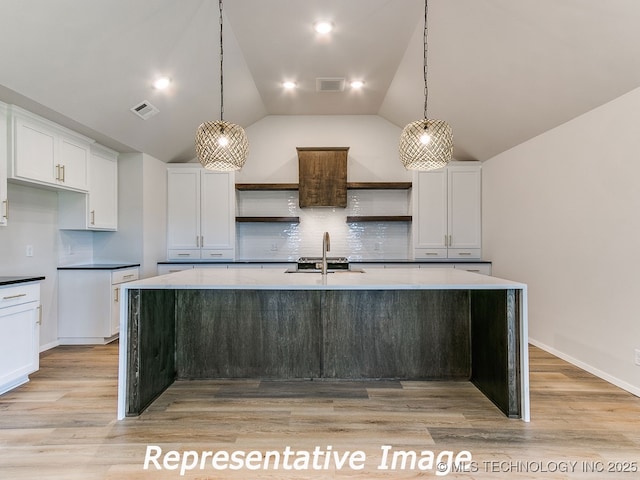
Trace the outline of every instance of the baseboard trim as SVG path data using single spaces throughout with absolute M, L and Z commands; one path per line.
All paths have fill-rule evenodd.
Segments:
M 39 352 L 41 353 L 48 350 L 56 347 L 60 345 L 60 344 L 59 340 L 57 340 L 47 344 L 41 345 L 40 348 Z
M 598 369 L 588 364 L 574 358 L 556 349 L 534 339 L 529 336 L 529 343 L 578 367 L 634 395 L 640 397 L 640 388 L 639 388 Z

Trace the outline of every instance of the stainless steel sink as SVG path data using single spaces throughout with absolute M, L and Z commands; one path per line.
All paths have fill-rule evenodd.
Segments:
M 299 257 L 296 267 L 289 268 L 285 273 L 322 273 L 323 257 Z M 364 270 L 357 268 L 353 268 L 346 257 L 326 257 L 327 273 L 347 273 L 351 272 L 356 273 L 364 273 Z M 323 244 L 323 251 L 325 247 Z

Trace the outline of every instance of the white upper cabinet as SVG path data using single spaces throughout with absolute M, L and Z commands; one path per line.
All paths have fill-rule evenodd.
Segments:
M 84 192 L 88 190 L 88 165 L 92 140 L 65 128 L 48 121 L 15 106 L 10 106 L 9 139 L 8 177 L 14 180 L 58 188 Z
M 168 167 L 168 208 L 167 231 L 168 260 L 198 260 L 202 261 L 235 260 L 235 198 L 233 173 L 207 171 L 200 166 Z
M 69 230 L 90 230 L 113 231 L 117 230 L 118 188 L 117 182 L 118 154 L 114 151 L 94 143 L 91 147 L 91 154 L 88 167 L 89 171 L 89 193 L 82 193 L 62 190 L 58 192 L 59 212 L 59 228 Z
M 478 162 L 460 164 L 451 164 L 445 168 L 432 171 L 416 173 L 416 179 L 413 190 L 414 194 L 414 247 L 416 259 L 479 259 L 481 255 L 481 169 Z
M 5 226 L 8 224 L 9 210 L 7 191 L 7 163 L 8 141 L 7 137 L 8 133 L 7 124 L 7 117 L 8 113 L 6 104 L 0 102 L 0 226 Z
M 90 179 L 88 201 L 89 205 L 87 219 L 88 229 L 111 230 L 116 230 L 118 219 L 118 156 L 116 152 L 97 145 L 93 145 L 91 151 L 89 178 Z

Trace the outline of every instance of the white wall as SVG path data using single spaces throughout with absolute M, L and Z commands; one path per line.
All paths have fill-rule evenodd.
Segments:
M 166 164 L 146 154 L 134 153 L 136 154 L 120 154 L 118 163 L 118 232 L 93 232 L 93 259 L 97 262 L 123 262 L 140 263 L 140 277 L 156 276 L 157 262 L 166 260 Z
M 238 224 L 236 229 L 237 241 L 237 257 L 241 260 L 294 260 L 301 256 L 317 256 L 321 254 L 321 238 L 323 230 L 331 233 L 331 256 L 348 256 L 352 259 L 408 259 L 411 255 L 411 226 L 407 223 L 388 222 L 383 224 L 371 223 L 346 224 L 346 215 L 410 215 L 410 191 L 354 191 L 349 191 L 347 208 L 298 208 L 298 192 L 237 192 L 238 215 L 300 216 L 300 224 Z M 245 167 L 236 174 L 236 183 L 298 183 L 298 160 L 296 147 L 349 147 L 348 160 L 348 181 L 355 182 L 377 181 L 411 181 L 413 175 L 404 169 L 398 157 L 398 143 L 401 129 L 378 116 L 364 115 L 360 116 L 268 116 L 247 128 L 250 152 Z
M 640 248 L 640 134 L 640 88 L 493 158 L 483 163 L 483 257 L 493 262 L 493 275 L 525 282 L 529 285 L 529 307 L 530 337 L 532 342 L 640 396 L 640 366 L 634 366 L 634 349 L 640 349 L 640 316 L 637 305 L 640 294 Z
M 57 192 L 13 184 L 8 185 L 8 197 L 10 202 L 9 223 L 7 227 L 0 227 L 0 276 L 46 276 L 41 285 L 42 322 L 40 332 L 40 343 L 44 346 L 57 346 L 57 275 L 59 235 L 58 237 Z M 26 257 L 26 245 L 33 245 L 33 257 Z
M 145 154 L 143 158 L 143 189 L 142 193 L 143 209 L 142 219 L 143 227 L 143 251 L 141 276 L 146 277 L 157 275 L 157 262 L 166 260 L 166 240 L 167 232 L 166 228 L 167 214 L 167 177 L 166 164 L 155 158 Z
M 341 116 L 282 116 L 274 115 L 265 117 L 246 129 L 249 142 L 249 155 L 245 167 L 235 175 L 238 183 L 269 182 L 298 183 L 298 161 L 296 147 L 350 147 L 348 163 L 348 181 L 411 181 L 411 175 L 400 163 L 398 152 L 398 145 L 401 129 L 380 117 L 373 115 Z

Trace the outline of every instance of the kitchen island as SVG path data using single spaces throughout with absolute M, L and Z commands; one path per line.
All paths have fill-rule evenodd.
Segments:
M 118 419 L 138 415 L 177 379 L 245 378 L 296 379 L 372 379 L 386 378 L 470 381 L 509 417 L 529 420 L 527 332 L 527 290 L 524 284 L 454 269 L 368 269 L 363 273 L 348 271 L 326 274 L 248 268 L 244 269 L 192 269 L 124 284 L 122 290 Z

